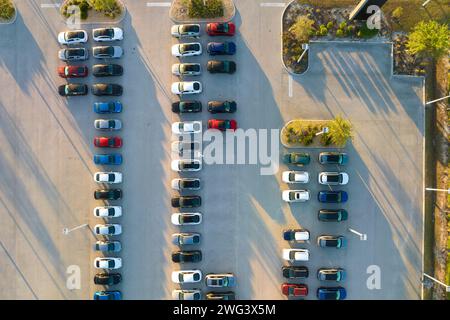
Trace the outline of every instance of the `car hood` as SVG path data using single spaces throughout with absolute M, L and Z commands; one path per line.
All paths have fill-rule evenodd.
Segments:
M 176 43 L 175 45 L 173 45 L 171 49 L 172 55 L 175 55 L 180 54 L 179 47 Z
M 58 35 L 58 42 L 63 43 L 67 42 L 66 41 L 65 38 L 65 34 L 64 32 L 60 32 Z
M 114 38 L 117 39 L 121 39 L 119 40 L 123 39 L 123 30 L 119 28 L 113 28 L 114 30 Z

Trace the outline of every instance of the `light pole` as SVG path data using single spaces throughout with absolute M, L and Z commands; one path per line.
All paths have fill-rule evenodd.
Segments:
M 324 127 L 321 131 L 315 134 L 317 136 L 323 134 L 327 134 L 329 132 L 329 128 L 328 127 Z
M 425 105 L 427 105 L 440 101 L 445 99 L 450 98 L 450 95 L 447 95 L 447 96 L 433 100 L 425 103 Z
M 309 45 L 307 44 L 302 44 L 302 49 L 304 50 L 297 61 L 298 64 L 302 59 L 304 55 L 305 55 L 309 48 Z
M 348 227 L 348 231 L 350 231 L 350 232 L 355 234 L 358 235 L 361 241 L 366 241 L 367 239 L 367 234 L 363 234 L 353 229 L 349 228 Z
M 422 5 L 422 7 L 424 7 L 432 0 L 426 0 Z
M 443 192 L 448 192 L 446 193 L 450 194 L 450 189 L 443 189 L 429 188 L 425 188 L 426 191 L 430 191 Z
M 68 235 L 71 232 L 78 229 L 88 226 L 88 224 L 86 223 L 70 229 L 68 228 L 63 228 L 63 233 L 64 235 Z
M 423 276 L 439 284 L 440 285 L 444 286 L 446 290 L 446 292 L 450 292 L 450 286 L 444 283 L 429 275 L 425 273 L 423 273 Z M 422 279 L 422 283 L 424 280 L 425 279 Z

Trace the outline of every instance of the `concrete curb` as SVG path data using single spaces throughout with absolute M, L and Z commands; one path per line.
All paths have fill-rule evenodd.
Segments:
M 116 0 L 121 4 L 123 11 L 122 9 L 122 14 L 120 18 L 118 20 L 104 21 L 97 22 L 93 21 L 92 22 L 88 21 L 81 21 L 78 25 L 82 26 L 93 25 L 112 25 L 121 23 L 125 18 L 127 14 L 127 8 L 123 2 L 122 0 Z M 69 25 L 67 22 L 68 18 L 65 18 L 62 14 L 61 9 L 63 8 L 65 3 L 70 0 L 64 0 L 64 1 L 58 9 L 59 9 L 59 13 L 62 21 L 67 25 Z
M 234 1 L 232 0 L 231 1 L 233 5 L 233 10 L 232 14 L 230 18 L 219 18 L 201 19 L 197 19 L 179 20 L 175 19 L 172 15 L 172 7 L 173 3 L 177 0 L 172 0 L 172 3 L 169 10 L 169 17 L 173 22 L 178 24 L 187 23 L 199 23 L 222 22 L 229 22 L 233 20 L 235 16 L 236 12 L 236 7 Z
M 10 21 L 4 22 L 0 22 L 0 25 L 9 25 L 13 24 L 16 20 L 18 15 L 18 11 L 17 7 L 14 2 L 13 0 L 12 2 L 15 10 L 15 14 L 14 16 Z

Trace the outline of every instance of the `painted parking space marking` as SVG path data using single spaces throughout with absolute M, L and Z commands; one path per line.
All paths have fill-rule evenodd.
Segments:
M 289 74 L 288 79 L 288 95 L 289 97 L 293 97 L 293 79 L 291 74 Z
M 286 4 L 284 3 L 261 3 L 260 6 L 263 7 L 285 7 Z
M 41 8 L 58 8 L 62 5 L 59 3 L 43 3 L 39 6 L 41 6 Z
M 169 7 L 171 6 L 171 2 L 147 2 L 146 5 L 148 7 Z

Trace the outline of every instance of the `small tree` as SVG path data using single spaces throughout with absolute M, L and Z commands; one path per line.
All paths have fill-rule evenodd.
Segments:
M 331 142 L 337 146 L 345 146 L 347 140 L 352 138 L 352 126 L 349 120 L 347 120 L 338 115 L 332 120 L 328 123 L 329 131 L 328 136 Z
M 15 9 L 14 4 L 10 1 L 12 0 L 0 0 L 0 18 L 5 20 L 9 20 L 13 18 L 15 13 Z
M 114 17 L 116 15 L 121 13 L 121 9 L 119 5 L 117 0 L 90 0 L 91 4 L 95 11 L 101 12 L 108 16 Z
M 397 7 L 397 8 L 393 10 L 392 14 L 392 18 L 397 21 L 403 16 L 403 11 L 404 11 L 402 7 L 398 6 L 400 7 Z
M 314 21 L 306 16 L 300 16 L 297 20 L 289 29 L 289 30 L 299 42 L 303 43 L 307 43 L 309 40 L 314 31 Z
M 433 58 L 436 59 L 448 52 L 450 43 L 449 41 L 450 33 L 448 26 L 445 24 L 440 24 L 435 21 L 431 20 L 426 22 L 424 21 L 419 22 L 413 29 L 408 38 L 407 47 L 407 51 L 411 54 L 416 55 L 429 55 Z

